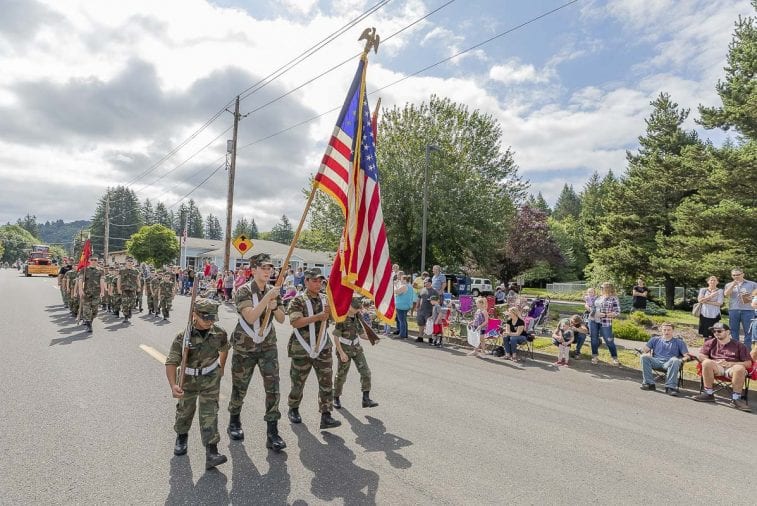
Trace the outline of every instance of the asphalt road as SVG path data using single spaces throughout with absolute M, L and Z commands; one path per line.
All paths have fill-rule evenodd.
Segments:
M 1 333 L 0 504 L 391 504 L 752 504 L 756 416 L 721 405 L 702 405 L 691 400 L 640 391 L 638 378 L 620 375 L 610 366 L 558 369 L 546 363 L 528 360 L 520 366 L 497 359 L 467 357 L 463 351 L 386 339 L 366 351 L 373 375 L 372 397 L 381 404 L 375 409 L 361 409 L 358 377 L 353 367 L 342 399 L 346 408 L 334 414 L 344 425 L 328 432 L 318 430 L 316 378 L 310 377 L 301 409 L 304 424 L 293 427 L 284 417 L 279 428 L 288 448 L 279 455 L 264 449 L 263 388 L 256 371 L 242 414 L 246 437 L 244 443 L 230 442 L 225 432 L 231 378 L 223 377 L 219 422 L 222 432 L 219 448 L 230 460 L 214 471 L 204 471 L 204 453 L 196 424 L 191 430 L 189 455 L 173 457 L 173 404 L 162 364 L 152 355 L 166 354 L 172 337 L 183 328 L 189 298 L 177 297 L 171 323 L 136 314 L 130 327 L 111 316 L 98 317 L 94 334 L 85 334 L 64 311 L 53 278 L 25 278 L 10 270 L 0 270 L 0 320 L 5 330 Z M 281 367 L 282 414 L 286 413 L 289 365 L 285 348 L 290 329 L 282 324 L 278 328 Z M 225 306 L 220 324 L 229 331 L 233 328 L 235 313 Z

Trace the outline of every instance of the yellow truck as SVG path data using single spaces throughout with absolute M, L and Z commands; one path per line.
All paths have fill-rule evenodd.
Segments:
M 28 277 L 36 274 L 47 275 L 53 277 L 58 275 L 60 267 L 52 262 L 49 251 L 49 246 L 45 245 L 33 245 L 26 262 L 24 265 L 24 274 Z

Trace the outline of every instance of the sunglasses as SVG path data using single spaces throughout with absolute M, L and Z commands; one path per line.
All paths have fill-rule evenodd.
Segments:
M 728 331 L 724 330 L 715 330 L 712 332 L 717 333 L 724 333 Z

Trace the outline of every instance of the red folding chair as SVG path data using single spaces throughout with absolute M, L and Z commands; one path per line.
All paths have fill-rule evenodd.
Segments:
M 757 380 L 757 363 L 753 363 L 751 367 L 747 371 L 741 396 L 748 404 L 748 396 L 750 380 Z M 715 376 L 714 380 L 713 389 L 715 393 L 728 389 L 732 389 L 731 378 L 724 376 Z M 704 391 L 704 385 L 702 373 L 702 363 L 697 361 L 697 374 L 700 378 L 700 393 Z
M 491 350 L 498 346 L 502 346 L 503 344 L 502 338 L 499 331 L 499 328 L 502 322 L 498 319 L 494 318 L 489 318 L 484 339 L 485 339 L 485 343 L 484 347 L 485 351 L 487 345 L 491 347 Z

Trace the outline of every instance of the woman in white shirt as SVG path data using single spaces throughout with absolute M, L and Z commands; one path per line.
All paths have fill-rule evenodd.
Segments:
M 710 328 L 721 319 L 721 307 L 724 301 L 724 297 L 723 290 L 718 288 L 718 277 L 711 276 L 707 279 L 708 287 L 699 289 L 698 302 L 702 303 L 699 318 L 699 334 L 706 338 L 713 337 Z

